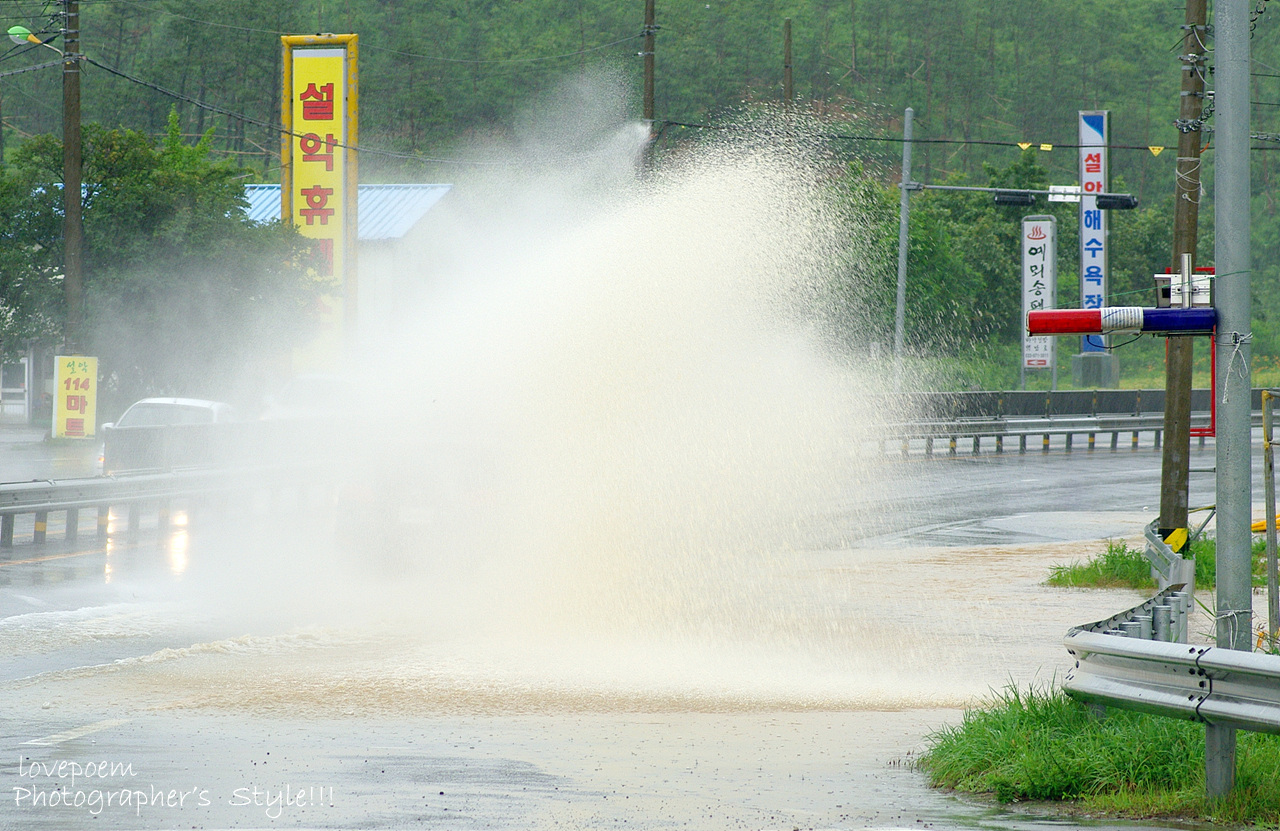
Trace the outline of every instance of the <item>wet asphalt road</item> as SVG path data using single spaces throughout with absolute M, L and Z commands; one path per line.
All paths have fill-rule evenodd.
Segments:
M 269 676 L 289 658 L 281 652 L 253 653 L 252 636 L 216 614 L 191 614 L 172 606 L 175 588 L 199 572 L 190 566 L 215 551 L 181 528 L 177 534 L 105 553 L 87 546 L 18 547 L 0 571 L 0 829 L 315 828 L 1064 828 L 1096 825 L 969 802 L 930 790 L 909 763 L 930 730 L 958 721 L 959 711 L 928 703 L 862 709 L 734 707 L 694 702 L 691 706 L 562 706 L 452 711 L 434 704 L 420 716 L 398 710 L 388 715 L 353 704 L 350 710 L 192 708 L 173 690 L 188 682 L 182 662 L 222 660 L 198 678 L 211 692 L 224 676 L 231 687 Z M 1088 540 L 1137 536 L 1158 505 L 1159 451 L 1148 449 L 905 460 L 897 465 L 910 484 L 861 497 L 856 508 L 835 497 L 826 513 L 856 512 L 841 538 L 814 541 L 853 560 L 859 550 L 1038 545 L 1088 551 Z M 1212 475 L 1192 474 L 1192 505 L 1213 502 Z M 1193 469 L 1213 466 L 1212 444 L 1193 453 Z M 1047 653 L 1056 651 L 1059 620 L 1043 636 Z M 350 701 L 360 702 L 360 675 L 354 674 Z M 194 646 L 213 643 L 208 659 Z

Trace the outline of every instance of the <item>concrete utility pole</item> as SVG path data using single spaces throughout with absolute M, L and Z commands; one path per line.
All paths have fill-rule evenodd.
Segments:
M 1183 254 L 1191 254 L 1191 266 L 1194 271 L 1197 242 L 1202 136 L 1199 128 L 1205 106 L 1204 79 L 1206 71 L 1206 0 L 1186 0 L 1184 35 L 1181 57 L 1183 63 L 1179 123 L 1180 130 L 1176 171 L 1176 194 L 1172 254 L 1172 273 L 1177 274 L 1183 269 Z M 1176 530 L 1188 528 L 1188 497 L 1191 395 L 1194 342 L 1190 337 L 1167 338 L 1166 387 L 1159 529 L 1162 538 L 1168 539 Z M 1176 552 L 1181 552 L 1185 543 L 1175 539 L 1170 542 Z
M 900 203 L 900 218 L 898 264 L 894 335 L 895 389 L 900 389 L 903 353 L 905 342 L 905 313 L 909 223 L 909 198 L 912 182 L 911 165 L 912 139 L 914 110 L 909 107 L 905 109 L 904 122 L 904 134 Z
M 1216 590 L 1216 646 L 1239 650 L 1250 650 L 1252 623 L 1251 559 L 1251 379 L 1250 134 L 1250 0 L 1219 0 L 1215 7 L 1216 150 L 1215 169 L 1215 306 L 1217 310 L 1216 365 L 1219 388 L 1216 446 L 1217 487 Z M 1209 797 L 1225 796 L 1235 785 L 1236 729 L 1221 725 L 1209 725 L 1206 735 L 1206 784 Z
M 794 91 L 792 69 L 792 46 L 791 19 L 787 17 L 784 21 L 784 85 L 783 94 L 785 111 L 789 113 L 793 110 L 794 98 Z
M 78 354 L 81 348 L 83 253 L 82 200 L 82 165 L 80 95 L 79 19 L 77 0 L 63 0 L 63 109 L 64 296 L 66 311 L 64 326 L 64 348 L 68 354 Z
M 645 0 L 645 19 L 643 31 L 644 40 L 642 54 L 644 62 L 643 67 L 644 82 L 643 95 L 643 117 L 649 125 L 651 134 L 654 117 L 654 54 L 656 42 L 656 23 L 655 0 Z

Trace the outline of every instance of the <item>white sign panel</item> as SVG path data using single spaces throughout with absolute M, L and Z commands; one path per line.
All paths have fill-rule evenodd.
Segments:
M 1087 309 L 1101 309 L 1105 304 L 1107 285 L 1107 213 L 1097 207 L 1097 195 L 1107 192 L 1109 180 L 1108 169 L 1109 115 L 1108 111 L 1079 111 L 1080 175 L 1080 229 L 1081 307 Z M 1106 348 L 1104 336 L 1093 335 L 1082 338 L 1082 351 L 1102 351 Z
M 1024 323 L 1029 311 L 1055 309 L 1056 283 L 1056 220 L 1052 215 L 1024 217 L 1022 224 L 1022 307 Z M 1033 337 L 1027 334 L 1024 325 L 1022 359 L 1024 369 L 1050 369 L 1054 364 L 1056 338 L 1051 336 Z

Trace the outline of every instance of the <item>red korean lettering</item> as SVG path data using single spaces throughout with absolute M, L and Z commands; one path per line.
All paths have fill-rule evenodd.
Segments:
M 299 95 L 299 99 L 302 103 L 303 120 L 333 120 L 334 114 L 334 84 L 330 83 L 317 87 L 316 83 L 310 83 L 304 92 Z
M 299 192 L 306 198 L 307 207 L 300 209 L 299 213 L 305 218 L 307 225 L 313 225 L 315 219 L 319 217 L 321 225 L 327 225 L 329 218 L 334 214 L 335 209 L 326 207 L 328 199 L 335 191 L 331 188 L 325 188 L 318 185 L 303 189 Z
M 302 151 L 302 161 L 307 162 L 324 162 L 326 171 L 333 171 L 334 151 L 337 141 L 331 132 L 321 139 L 319 135 L 314 133 L 309 133 L 302 136 L 300 140 L 300 147 Z
M 72 437 L 81 437 L 85 435 L 84 422 L 84 418 L 67 418 L 66 421 L 65 435 Z
M 1102 161 L 1100 153 L 1093 153 L 1085 155 L 1085 172 L 1099 174 L 1102 172 Z
M 334 240 L 330 238 L 321 238 L 313 241 L 312 249 L 319 263 L 318 272 L 319 276 L 332 276 L 334 272 Z

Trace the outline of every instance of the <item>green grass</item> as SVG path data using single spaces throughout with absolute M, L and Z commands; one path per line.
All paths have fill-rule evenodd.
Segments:
M 1112 588 L 1132 588 L 1137 589 L 1154 588 L 1155 584 L 1150 575 L 1150 564 L 1142 550 L 1129 548 L 1126 544 L 1109 541 L 1106 552 L 1093 558 L 1065 565 L 1053 565 L 1046 585 L 1065 587 Z
M 1150 575 L 1150 565 L 1141 549 L 1128 548 L 1127 544 L 1108 541 L 1106 552 L 1090 559 L 1069 564 L 1052 566 L 1046 584 L 1052 586 L 1080 588 L 1116 588 L 1153 589 L 1155 584 Z M 1213 589 L 1216 584 L 1216 548 L 1214 539 L 1202 538 L 1190 543 L 1190 552 L 1195 557 L 1196 589 Z M 1252 546 L 1253 586 L 1266 586 L 1265 537 L 1254 537 Z
M 1059 690 L 1030 689 L 1023 691 L 1010 687 L 981 708 L 967 711 L 960 725 L 936 731 L 927 738 L 929 747 L 918 763 L 933 786 L 992 796 L 1000 802 L 1070 800 L 1079 810 L 1131 817 L 1176 817 L 1280 826 L 1280 736 L 1243 732 L 1238 733 L 1237 786 L 1227 798 L 1210 802 L 1204 794 L 1204 726 L 1190 722 L 1111 709 L 1101 718 Z

